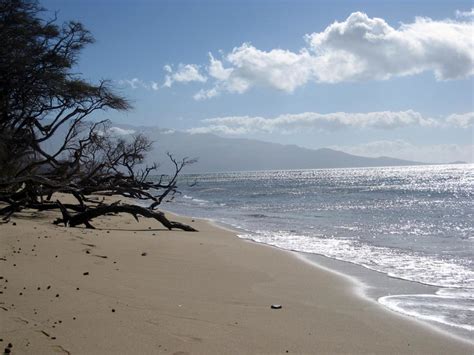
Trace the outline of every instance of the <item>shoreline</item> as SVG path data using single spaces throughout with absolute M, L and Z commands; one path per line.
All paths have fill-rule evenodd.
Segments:
M 143 219 L 138 224 L 130 216 L 109 216 L 93 222 L 97 229 L 67 228 L 52 225 L 52 212 L 36 216 L 26 213 L 12 219 L 16 224 L 0 224 L 3 255 L 1 285 L 7 287 L 0 296 L 2 301 L 1 317 L 3 346 L 11 342 L 17 352 L 42 354 L 54 351 L 95 354 L 124 353 L 218 354 L 223 353 L 382 353 L 472 353 L 473 346 L 415 323 L 412 319 L 386 311 L 378 304 L 357 298 L 348 282 L 330 272 L 298 260 L 295 253 L 240 239 L 236 234 L 201 220 L 176 215 L 177 220 L 194 225 L 200 232 L 167 231 L 155 221 Z M 270 304 L 283 304 L 282 310 L 270 310 Z
M 472 330 L 445 321 L 434 316 L 428 316 L 405 310 L 397 305 L 386 304 L 380 300 L 395 297 L 436 297 L 443 298 L 437 292 L 450 288 L 393 276 L 377 270 L 349 261 L 321 254 L 288 249 L 256 240 L 245 235 L 251 235 L 252 231 L 209 217 L 189 217 L 176 211 L 163 210 L 173 215 L 204 220 L 216 227 L 234 233 L 239 239 L 260 245 L 271 247 L 293 254 L 304 262 L 309 264 L 347 278 L 351 282 L 359 285 L 355 291 L 358 296 L 369 301 L 374 302 L 383 310 L 411 320 L 445 334 L 458 340 L 473 345 L 472 336 Z
M 368 283 L 367 279 L 373 280 L 373 275 L 378 275 L 379 278 L 389 280 L 390 283 L 396 283 L 414 286 L 408 294 L 396 294 L 396 296 L 418 295 L 413 289 L 424 290 L 429 295 L 435 296 L 437 291 L 442 287 L 432 285 L 390 276 L 380 271 L 370 269 L 358 264 L 347 261 L 329 257 L 322 254 L 310 253 L 286 249 L 247 238 L 239 237 L 240 232 L 229 225 L 211 218 L 202 218 L 183 215 L 175 212 L 165 211 L 169 214 L 177 217 L 202 220 L 217 228 L 223 229 L 234 234 L 235 237 L 243 241 L 266 247 L 274 248 L 280 251 L 285 252 L 316 269 L 331 273 L 345 280 L 352 288 L 354 296 L 373 303 L 380 307 L 380 310 L 413 322 L 418 325 L 452 338 L 464 343 L 474 346 L 474 341 L 469 340 L 470 332 L 462 328 L 457 328 L 458 333 L 454 330 L 455 326 L 439 322 L 432 319 L 426 319 L 420 318 L 413 314 L 407 314 L 400 310 L 395 310 L 380 302 L 378 299 L 393 296 L 391 293 L 381 293 L 380 287 Z M 371 296 L 369 290 L 375 291 Z M 365 273 L 365 278 L 360 275 Z

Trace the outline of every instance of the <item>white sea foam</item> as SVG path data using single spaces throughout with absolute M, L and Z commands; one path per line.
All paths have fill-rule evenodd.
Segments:
M 209 201 L 207 200 L 195 198 L 191 196 L 185 194 L 183 197 L 184 199 L 191 200 L 193 202 L 201 205 L 209 203 Z
M 426 294 L 419 294 L 417 295 L 405 295 L 385 296 L 378 299 L 381 304 L 394 311 L 421 319 L 432 321 L 454 327 L 460 328 L 474 333 L 474 299 L 470 298 L 463 298 Z
M 370 269 L 388 274 L 389 276 L 436 286 L 474 289 L 474 271 L 449 259 L 442 259 L 421 255 L 407 251 L 401 252 L 391 248 L 370 246 L 356 241 L 332 238 L 326 238 L 315 236 L 295 235 L 285 232 L 257 231 L 251 234 L 244 234 L 238 235 L 242 238 L 272 245 L 285 249 L 322 255 L 336 259 L 358 264 Z

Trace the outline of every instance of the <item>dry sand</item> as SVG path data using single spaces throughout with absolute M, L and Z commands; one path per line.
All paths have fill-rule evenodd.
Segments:
M 54 353 L 89 354 L 196 354 L 379 353 L 469 354 L 474 352 L 473 345 L 451 338 L 409 319 L 384 310 L 375 303 L 355 296 L 353 286 L 346 279 L 303 262 L 288 252 L 238 239 L 233 233 L 216 227 L 206 222 L 178 217 L 198 228 L 198 233 L 164 230 L 158 222 L 144 219 L 138 224 L 129 216 L 110 216 L 95 221 L 96 230 L 51 225 L 54 213 L 38 215 L 25 213 L 0 226 L 1 268 L 0 293 L 0 345 L 2 349 L 12 342 L 12 353 L 50 354 Z M 270 305 L 276 303 L 284 305 L 281 310 L 271 310 Z

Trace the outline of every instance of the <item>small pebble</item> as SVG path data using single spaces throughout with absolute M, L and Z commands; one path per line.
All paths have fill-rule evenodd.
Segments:
M 17 225 L 16 222 L 13 222 L 12 225 L 15 226 Z
M 146 256 L 147 254 L 148 253 L 144 252 L 140 255 L 142 256 Z
M 114 313 L 115 311 L 115 309 L 110 310 Z
M 59 293 L 58 295 L 57 293 L 55 297 L 59 297 Z
M 89 275 L 89 272 L 84 272 L 83 275 L 85 276 Z

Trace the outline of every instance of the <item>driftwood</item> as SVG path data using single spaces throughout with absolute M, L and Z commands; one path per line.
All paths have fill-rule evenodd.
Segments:
M 120 201 L 117 202 L 110 205 L 99 206 L 71 215 L 63 205 L 58 201 L 57 203 L 61 210 L 63 218 L 55 221 L 54 224 L 64 223 L 65 226 L 74 227 L 83 224 L 88 228 L 95 228 L 89 223 L 93 219 L 111 213 L 127 213 L 133 215 L 138 222 L 138 216 L 140 215 L 147 218 L 153 218 L 158 221 L 170 230 L 174 228 L 186 231 L 195 231 L 197 230 L 188 225 L 173 221 L 168 220 L 163 212 L 159 211 L 154 211 L 140 206 L 127 204 L 120 204 Z

